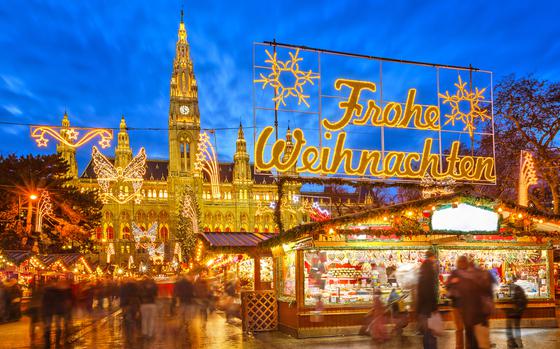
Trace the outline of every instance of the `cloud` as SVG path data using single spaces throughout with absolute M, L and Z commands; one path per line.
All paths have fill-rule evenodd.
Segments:
M 7 111 L 14 116 L 17 116 L 22 114 L 22 111 L 17 106 L 13 105 L 4 105 L 3 108 Z
M 4 87 L 9 91 L 15 94 L 23 96 L 32 97 L 34 96 L 32 92 L 27 88 L 24 82 L 20 79 L 16 77 L 7 75 L 0 75 L 0 77 L 4 83 Z

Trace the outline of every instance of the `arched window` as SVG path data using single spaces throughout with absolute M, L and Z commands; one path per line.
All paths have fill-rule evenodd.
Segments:
M 128 226 L 124 226 L 123 229 L 122 234 L 122 238 L 125 240 L 129 240 L 131 236 L 130 233 L 130 228 Z
M 183 140 L 185 139 L 181 138 L 180 148 L 181 168 L 182 171 L 186 171 L 190 170 L 190 143 L 189 145 L 190 140 L 189 139 Z
M 101 226 L 100 226 L 95 229 L 96 235 L 96 239 L 98 240 L 102 240 L 103 238 L 103 230 Z
M 167 228 L 166 226 L 162 226 L 160 230 L 160 239 L 163 241 L 167 241 L 169 237 L 169 233 Z
M 113 240 L 114 238 L 114 230 L 112 226 L 108 226 L 106 231 L 108 240 Z

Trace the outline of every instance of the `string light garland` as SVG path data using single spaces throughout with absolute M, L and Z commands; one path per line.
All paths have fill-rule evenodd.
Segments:
M 200 134 L 197 153 L 196 154 L 195 169 L 198 171 L 203 171 L 207 173 L 210 178 L 212 194 L 212 196 L 215 200 L 221 198 L 219 182 L 219 167 L 216 153 L 214 148 L 207 133 L 204 132 Z
M 94 145 L 92 152 L 93 168 L 99 185 L 101 189 L 101 199 L 104 203 L 108 203 L 110 199 L 119 204 L 123 204 L 133 200 L 138 204 L 141 202 L 142 196 L 140 190 L 143 184 L 143 178 L 146 172 L 146 163 L 147 157 L 143 146 L 139 152 L 129 163 L 124 169 L 121 167 L 115 167 Z M 133 192 L 129 193 L 122 191 L 123 186 L 128 186 L 130 184 Z M 118 187 L 118 193 L 115 197 L 112 186 Z
M 493 235 L 508 236 L 525 236 L 541 238 L 548 237 L 560 237 L 560 230 L 552 231 L 540 230 L 537 224 L 552 223 L 560 226 L 560 216 L 551 215 L 529 208 L 520 206 L 513 203 L 505 202 L 481 195 L 472 193 L 456 193 L 448 195 L 426 199 L 417 200 L 387 207 L 383 207 L 338 217 L 322 222 L 314 222 L 300 225 L 261 243 L 261 247 L 292 241 L 305 235 L 323 231 L 327 234 L 331 229 L 335 229 L 339 234 L 346 233 L 356 233 L 356 229 L 348 229 L 344 227 L 350 225 L 355 226 L 357 222 L 364 222 L 370 220 L 382 222 L 390 225 L 390 229 L 379 229 L 374 225 L 371 229 L 367 228 L 359 232 L 374 235 L 390 235 L 411 237 L 425 235 L 489 235 L 488 231 L 465 232 L 461 231 L 430 231 L 430 225 L 431 213 L 434 209 L 452 207 L 454 203 L 464 203 L 484 209 L 495 211 L 502 216 L 498 231 Z
M 71 128 L 55 126 L 31 126 L 31 136 L 36 142 L 38 147 L 46 147 L 49 141 L 48 136 L 59 142 L 67 146 L 74 148 L 78 148 L 99 136 L 100 139 L 98 143 L 103 148 L 108 148 L 113 137 L 113 133 L 111 129 L 97 128 Z

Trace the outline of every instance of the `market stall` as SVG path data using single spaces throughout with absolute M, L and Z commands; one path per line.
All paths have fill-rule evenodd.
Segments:
M 238 280 L 241 288 L 245 290 L 264 289 L 271 289 L 273 285 L 273 276 L 272 257 L 269 249 L 257 248 L 258 243 L 266 240 L 276 235 L 268 233 L 233 233 L 229 232 L 219 233 L 212 233 L 208 232 L 200 234 L 200 243 L 201 247 L 204 251 L 204 258 L 200 257 L 200 262 L 204 264 L 210 271 L 210 277 L 214 278 L 222 288 L 228 282 Z
M 440 301 L 444 319 L 451 320 L 444 284 L 459 255 L 467 255 L 481 267 L 491 271 L 496 281 L 495 293 L 497 306 L 493 323 L 499 326 L 503 321 L 505 308 L 510 307 L 508 287 L 514 276 L 520 278 L 517 282 L 525 291 L 529 299 L 529 305 L 524 317 L 528 326 L 556 326 L 555 311 L 553 244 L 560 231 L 557 219 L 525 208 L 474 195 L 448 195 L 435 198 L 369 210 L 355 214 L 335 218 L 326 222 L 301 225 L 261 244 L 272 248 L 274 259 L 279 311 L 279 328 L 299 337 L 357 333 L 365 314 L 370 310 L 375 289 L 380 291 L 385 302 L 392 292 L 405 297 L 412 313 L 415 285 L 415 271 L 423 260 L 426 249 L 435 251 L 439 261 Z

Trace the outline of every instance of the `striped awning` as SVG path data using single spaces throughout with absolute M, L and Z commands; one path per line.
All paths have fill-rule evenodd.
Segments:
M 208 242 L 211 247 L 255 247 L 259 243 L 268 239 L 278 234 L 273 233 L 258 233 L 236 232 L 207 232 L 201 234 L 204 239 Z

